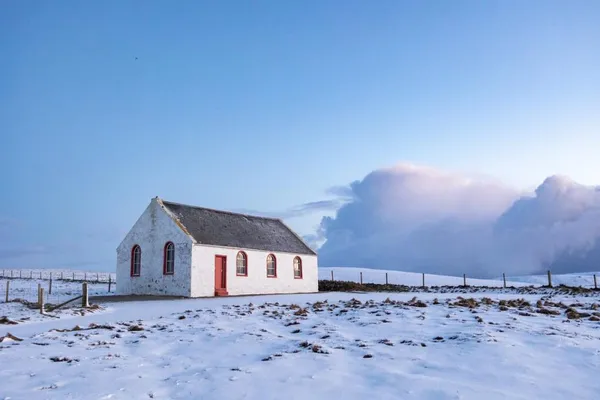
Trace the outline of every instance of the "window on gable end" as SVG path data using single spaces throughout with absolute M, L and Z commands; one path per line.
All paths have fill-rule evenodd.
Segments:
M 132 277 L 136 276 L 140 276 L 141 272 L 141 249 L 139 245 L 135 245 L 132 249 L 131 258 L 131 268 L 130 273 Z
M 163 275 L 174 275 L 175 257 L 175 248 L 173 242 L 167 242 L 164 249 L 163 268 Z

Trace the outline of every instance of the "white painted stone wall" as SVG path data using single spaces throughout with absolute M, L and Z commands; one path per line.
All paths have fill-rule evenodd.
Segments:
M 195 244 L 192 250 L 192 278 L 191 297 L 197 297 L 214 296 L 215 286 L 215 280 L 214 276 L 216 255 L 223 255 L 227 257 L 227 290 L 229 295 L 270 294 L 295 293 L 310 293 L 318 291 L 317 256 L 273 252 L 277 260 L 277 278 L 268 278 L 266 268 L 266 257 L 271 252 L 202 245 Z M 236 276 L 236 258 L 239 250 L 245 251 L 248 258 L 248 276 Z M 296 255 L 302 259 L 303 271 L 303 279 L 295 279 L 293 272 L 293 260 Z
M 117 250 L 117 294 L 124 294 L 190 296 L 191 290 L 191 281 L 190 270 L 193 241 L 162 208 L 157 199 L 153 199 L 149 205 L 119 246 Z M 175 244 L 175 275 L 163 275 L 163 268 L 164 246 L 169 240 Z M 141 247 L 141 272 L 139 277 L 130 277 L 132 247 L 137 244 Z

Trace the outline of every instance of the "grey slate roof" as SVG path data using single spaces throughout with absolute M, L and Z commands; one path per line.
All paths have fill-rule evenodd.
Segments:
M 190 235 L 200 244 L 278 252 L 315 255 L 317 254 L 297 235 L 279 219 L 247 215 L 175 203 L 161 200 L 166 209 L 172 213 L 185 228 Z

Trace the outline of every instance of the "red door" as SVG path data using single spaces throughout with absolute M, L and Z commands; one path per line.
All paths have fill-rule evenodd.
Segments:
M 226 256 L 216 255 L 215 258 L 215 296 L 224 296 L 228 295 L 226 283 L 227 277 L 226 270 L 227 272 L 226 265 Z

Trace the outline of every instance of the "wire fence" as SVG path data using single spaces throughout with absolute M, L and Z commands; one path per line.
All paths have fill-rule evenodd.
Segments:
M 505 287 L 517 283 L 524 286 L 526 282 L 508 282 L 505 273 L 500 280 L 489 280 L 471 279 L 466 274 L 461 277 L 440 277 L 436 275 L 423 274 L 397 275 L 394 271 L 384 272 L 380 270 L 344 268 L 340 271 L 336 268 L 330 270 L 319 268 L 319 280 L 335 280 L 350 281 L 358 283 L 380 283 L 413 286 L 438 286 L 445 285 L 468 286 L 494 286 Z M 30 285 L 24 284 L 15 285 L 27 299 L 33 298 L 37 299 L 37 284 L 41 281 L 47 281 L 41 285 L 52 286 L 54 280 L 56 285 L 60 282 L 87 282 L 99 288 L 96 284 L 106 284 L 108 293 L 113 292 L 116 285 L 116 274 L 108 272 L 90 272 L 66 270 L 62 271 L 53 270 L 4 269 L 0 271 L 0 281 L 16 279 L 20 282 L 31 281 Z M 579 276 L 577 282 L 573 282 L 571 277 L 566 285 L 598 289 L 600 278 L 593 274 Z M 554 280 L 551 271 L 547 271 L 547 276 L 536 283 L 528 283 L 534 286 L 554 286 L 562 284 L 560 275 Z M 65 292 L 68 297 L 71 292 L 62 290 L 53 292 L 49 287 L 45 292 L 45 296 L 49 296 L 49 301 L 54 295 L 58 301 Z M 0 284 L 0 300 L 5 299 L 6 287 Z M 10 295 L 19 294 L 12 289 Z
M 73 297 L 78 295 L 78 291 L 74 290 L 65 291 L 61 290 L 50 291 L 48 285 L 43 285 L 33 280 L 21 282 L 19 285 L 7 285 L 8 280 L 0 280 L 0 302 L 9 302 L 18 301 L 30 303 L 38 303 L 38 293 L 39 287 L 44 288 L 44 304 L 60 304 Z
M 15 279 L 44 280 L 60 280 L 78 282 L 85 282 L 108 283 L 109 281 L 116 284 L 116 274 L 105 272 L 92 272 L 70 271 L 56 271 L 34 270 L 28 270 L 20 269 L 16 270 L 10 269 L 2 269 L 0 272 L 0 278 Z
M 37 281 L 20 279 L 0 278 L 0 296 L 6 305 L 9 303 L 22 303 L 27 308 L 16 311 L 10 308 L 2 308 L 11 314 L 21 315 L 22 319 L 26 319 L 30 318 L 29 313 L 23 313 L 24 309 L 39 310 L 40 314 L 56 317 L 56 315 L 51 315 L 47 312 L 52 312 L 65 307 L 69 308 L 75 304 L 75 301 L 81 299 L 80 305 L 85 308 L 89 307 L 89 293 L 88 288 L 89 284 L 85 282 L 80 285 L 71 283 L 67 285 L 63 285 L 62 290 L 53 290 L 52 284 L 53 280 L 39 280 Z M 4 321 L 1 323 L 6 323 L 7 315 L 2 317 Z
M 547 271 L 546 277 L 536 276 L 536 282 L 518 281 L 512 281 L 503 273 L 501 279 L 485 279 L 469 278 L 465 273 L 461 277 L 449 276 L 441 276 L 433 274 L 405 273 L 391 270 L 387 272 L 379 270 L 346 268 L 341 267 L 333 269 L 319 268 L 319 281 L 342 281 L 363 284 L 370 284 L 401 285 L 413 287 L 444 286 L 498 287 L 505 288 L 515 285 L 522 286 L 549 287 L 562 286 L 579 287 L 598 290 L 600 283 L 600 278 L 595 274 L 589 274 L 577 276 L 553 276 L 551 271 Z
M 114 295 L 116 290 L 116 284 L 114 274 L 106 273 L 67 272 L 28 270 L 0 270 L 0 303 L 18 301 L 26 303 L 39 303 L 38 290 L 43 287 L 43 299 L 45 304 L 52 305 L 60 304 L 82 293 L 82 284 L 89 288 L 90 295 L 97 296 Z

